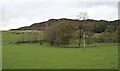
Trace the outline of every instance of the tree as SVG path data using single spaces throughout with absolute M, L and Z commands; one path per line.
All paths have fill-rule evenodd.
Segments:
M 112 42 L 114 43 L 118 43 L 118 30 L 116 30 L 116 31 L 112 33 Z
M 100 42 L 108 43 L 112 43 L 113 42 L 112 37 L 113 39 L 112 34 L 113 33 L 107 32 L 104 32 L 100 33 L 100 34 L 99 38 Z
M 77 16 L 79 21 L 80 20 L 86 20 L 84 19 L 88 18 L 88 13 L 86 12 L 80 12 Z
M 71 22 L 64 21 L 62 22 L 57 25 L 57 27 L 56 32 L 57 30 L 56 35 L 56 42 L 60 45 L 62 45 L 62 47 L 65 47 L 69 45 L 70 43 L 70 41 L 73 35 L 73 33 L 75 29 L 75 28 Z
M 117 28 L 118 32 L 118 43 L 120 43 L 120 24 Z
M 115 27 L 114 26 L 110 26 L 108 25 L 105 31 L 106 32 L 112 32 L 110 33 L 114 32 Z
M 105 31 L 106 27 L 106 26 L 103 22 L 102 24 L 96 23 L 97 24 L 94 30 L 92 30 L 96 33 L 101 33 Z
M 56 33 L 57 27 L 56 29 L 57 25 L 55 24 L 52 25 L 47 28 L 46 28 L 45 32 L 45 36 L 46 40 L 47 41 L 52 45 L 54 45 L 56 38 Z
M 77 15 L 78 16 L 78 20 L 85 20 L 86 18 L 88 18 L 88 13 L 87 12 L 80 12 L 79 15 Z M 80 47 L 80 42 L 81 42 L 81 28 L 82 26 L 80 25 L 78 26 L 78 30 L 79 30 L 79 44 L 78 44 L 78 47 Z M 85 39 L 84 39 L 84 44 L 85 44 Z M 84 38 L 85 38 L 85 34 L 84 34 Z M 85 45 L 84 46 L 85 47 Z M 84 33 L 85 33 L 85 32 Z

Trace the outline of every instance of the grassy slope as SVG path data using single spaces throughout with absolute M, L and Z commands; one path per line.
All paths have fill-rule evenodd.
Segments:
M 58 48 L 47 45 L 31 44 L 19 44 L 21 45 L 9 44 L 5 43 L 4 45 L 3 43 L 3 68 L 6 69 L 10 68 L 11 69 L 29 69 L 27 68 L 32 69 L 51 69 L 51 68 L 60 69 L 62 68 L 69 69 L 67 68 L 71 69 L 75 68 L 78 69 L 82 68 L 83 69 L 98 69 L 102 68 L 103 69 L 107 69 L 109 68 L 114 69 L 118 67 L 117 62 L 118 64 L 118 56 L 117 45 L 111 44 L 101 44 L 101 47 L 87 48 L 86 47 L 86 51 L 82 51 L 84 50 L 81 48 Z M 16 38 L 15 37 L 16 35 L 4 33 L 3 36 L 3 42 L 7 42 L 12 40 Z

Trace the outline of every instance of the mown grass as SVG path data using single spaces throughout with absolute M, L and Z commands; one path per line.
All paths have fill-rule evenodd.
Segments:
M 85 52 L 83 48 L 62 48 L 54 46 L 50 46 L 49 44 L 45 44 L 41 45 L 37 44 L 19 44 L 19 45 L 7 43 L 9 41 L 15 40 L 16 34 L 4 33 L 3 34 L 3 69 L 117 69 L 118 65 L 118 48 L 117 44 L 102 44 L 104 43 L 96 44 L 99 46 L 93 47 L 89 47 L 85 48 Z

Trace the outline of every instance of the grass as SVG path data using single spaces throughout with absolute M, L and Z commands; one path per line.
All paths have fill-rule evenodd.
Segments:
M 84 50 L 83 48 L 60 48 L 55 46 L 51 46 L 47 44 L 40 45 L 38 44 L 21 44 L 19 45 L 6 43 L 9 41 L 10 41 L 14 40 L 16 35 L 14 34 L 7 33 L 3 33 L 3 69 L 117 69 L 118 65 L 118 48 L 117 44 L 96 44 L 100 47 L 89 47 Z
M 1 35 L 2 32 L 0 30 L 0 70 L 2 70 L 2 33 Z

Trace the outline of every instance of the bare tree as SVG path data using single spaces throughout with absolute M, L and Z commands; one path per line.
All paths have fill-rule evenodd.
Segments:
M 88 19 L 88 13 L 86 12 L 80 12 L 77 16 L 79 21 L 80 20 L 86 20 L 87 17 Z M 85 32 L 82 30 L 81 25 L 78 26 L 79 32 L 79 42 L 78 46 L 80 47 L 81 37 L 81 31 L 83 31 L 84 33 L 84 39 L 85 37 Z M 84 40 L 84 48 L 85 46 L 85 38 Z
M 77 15 L 79 21 L 80 20 L 84 20 L 88 18 L 88 13 L 86 12 L 81 12 Z

